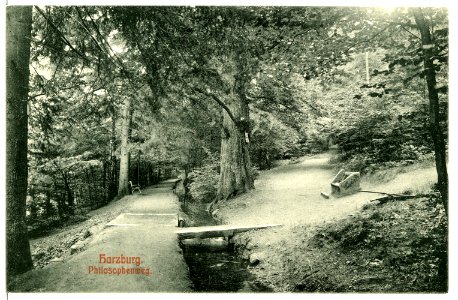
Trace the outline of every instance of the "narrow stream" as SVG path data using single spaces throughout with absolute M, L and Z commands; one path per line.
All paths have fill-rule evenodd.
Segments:
M 249 262 L 238 257 L 235 252 L 233 245 L 230 244 L 222 249 L 221 247 L 206 247 L 201 245 L 185 245 L 179 244 L 183 250 L 183 255 L 189 268 L 190 278 L 192 280 L 195 292 L 268 292 L 272 290 L 258 283 L 255 278 L 249 271 Z M 216 225 L 216 221 L 214 220 L 202 209 L 196 210 L 194 208 L 192 212 L 184 210 L 192 219 L 194 223 L 193 226 L 205 226 Z M 222 242 L 221 239 L 213 239 L 215 243 Z

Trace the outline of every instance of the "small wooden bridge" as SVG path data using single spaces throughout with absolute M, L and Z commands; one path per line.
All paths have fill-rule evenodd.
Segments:
M 280 224 L 264 224 L 262 225 L 249 225 L 245 226 L 239 225 L 226 225 L 210 226 L 194 227 L 182 228 L 176 231 L 177 235 L 180 240 L 186 239 L 197 238 L 201 238 L 228 237 L 232 237 L 234 234 L 257 229 L 262 229 L 281 226 Z

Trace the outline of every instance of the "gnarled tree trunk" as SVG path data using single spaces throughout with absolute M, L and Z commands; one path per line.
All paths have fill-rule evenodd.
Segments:
M 218 188 L 218 200 L 224 199 L 225 200 L 238 194 L 248 191 L 254 187 L 253 180 L 250 168 L 251 164 L 248 150 L 249 144 L 248 133 L 235 124 L 224 110 L 221 147 L 220 178 Z M 236 116 L 240 119 L 248 120 L 248 113 L 247 104 L 234 96 L 233 103 L 229 106 Z
M 7 69 L 6 87 L 7 91 L 7 149 L 6 166 L 7 218 L 6 222 L 7 270 L 8 276 L 24 272 L 32 268 L 32 263 L 26 223 L 26 203 L 28 170 L 27 165 L 27 150 L 28 120 L 27 111 L 31 30 L 32 20 L 32 7 L 20 6 L 8 6 L 7 11 L 7 49 L 6 53 Z
M 225 200 L 254 188 L 254 181 L 251 172 L 251 164 L 249 152 L 250 134 L 248 101 L 245 97 L 244 83 L 245 79 L 241 74 L 235 59 L 229 59 L 220 66 L 221 77 L 227 82 L 229 88 L 224 99 L 227 108 L 223 109 L 223 120 L 221 150 L 220 175 L 216 201 Z

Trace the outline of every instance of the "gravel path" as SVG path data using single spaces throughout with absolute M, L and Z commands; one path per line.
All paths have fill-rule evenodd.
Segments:
M 339 198 L 333 197 L 326 199 L 320 195 L 321 191 L 330 194 L 330 183 L 337 173 L 329 163 L 332 153 L 325 153 L 309 157 L 304 157 L 294 163 L 281 166 L 262 173 L 255 183 L 256 189 L 246 194 L 224 203 L 218 203 L 216 215 L 225 223 L 232 224 L 264 224 L 271 223 L 289 225 L 309 224 L 314 225 L 344 217 L 358 210 L 372 199 L 383 196 L 379 194 L 357 193 Z M 406 191 L 421 192 L 424 187 L 429 188 L 435 180 L 435 173 L 434 166 L 411 171 L 405 174 L 397 174 L 393 180 L 382 183 L 377 180 L 362 180 L 360 187 L 364 190 L 380 191 L 390 193 L 402 193 Z
M 63 292 L 182 292 L 191 291 L 191 282 L 188 277 L 188 270 L 179 248 L 175 232 L 177 220 L 176 215 L 179 210 L 178 201 L 171 191 L 172 180 L 143 191 L 143 195 L 129 196 L 105 207 L 102 211 L 94 212 L 92 219 L 103 219 L 107 221 L 109 216 L 116 212 L 123 212 L 109 222 L 94 225 L 90 228 L 95 232 L 91 237 L 79 243 L 83 245 L 79 252 L 52 263 L 41 269 L 36 269 L 17 277 L 10 289 L 16 291 Z M 63 235 L 73 231 L 86 230 L 83 224 L 60 234 Z M 58 235 L 47 239 L 50 244 Z M 128 274 L 132 272 L 142 274 Z M 94 226 L 103 228 L 94 229 Z

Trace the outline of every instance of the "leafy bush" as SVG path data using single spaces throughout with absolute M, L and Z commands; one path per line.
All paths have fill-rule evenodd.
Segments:
M 189 192 L 192 199 L 199 202 L 208 203 L 212 202 L 216 198 L 217 194 L 217 190 L 219 178 L 219 164 L 218 160 L 214 159 L 202 167 L 194 169 L 188 176 L 189 188 Z M 259 174 L 258 167 L 252 166 L 250 170 L 254 180 Z M 180 191 L 177 190 L 177 195 L 179 196 Z
M 255 166 L 262 170 L 272 168 L 274 159 L 287 159 L 301 155 L 301 146 L 298 132 L 281 121 L 272 114 L 265 112 L 259 112 L 255 111 L 252 115 L 254 126 L 251 135 L 251 144 L 250 151 L 252 161 Z
M 328 150 L 329 146 L 327 137 L 323 135 L 323 134 L 316 131 L 312 131 L 311 133 L 308 133 L 306 142 L 306 146 L 310 153 L 314 154 L 316 153 L 320 153 Z
M 209 202 L 213 201 L 216 197 L 217 191 L 218 178 L 219 178 L 217 170 L 218 170 L 218 165 L 216 159 L 210 163 L 205 165 L 202 167 L 194 169 L 189 175 L 190 185 L 189 183 L 191 197 L 196 201 L 203 202 Z
M 362 118 L 351 127 L 341 131 L 337 136 L 337 143 L 340 147 L 339 161 L 344 163 L 346 167 L 355 171 L 366 172 L 384 165 L 390 166 L 407 164 L 416 160 L 425 159 L 432 150 L 431 143 L 427 130 L 425 116 L 420 112 L 411 112 L 394 118 L 387 113 L 377 112 L 373 114 Z
M 346 291 L 395 292 L 443 292 L 447 290 L 447 222 L 442 204 L 435 197 L 402 201 L 393 201 L 382 205 L 372 204 L 350 217 L 318 227 L 310 232 L 306 227 L 301 234 L 310 237 L 302 248 L 290 249 L 294 253 L 303 252 L 286 265 L 291 275 L 291 282 L 296 281 L 296 289 L 303 291 L 315 291 L 338 292 Z M 307 264 L 299 270 L 302 274 L 296 272 L 298 266 L 305 263 Z

